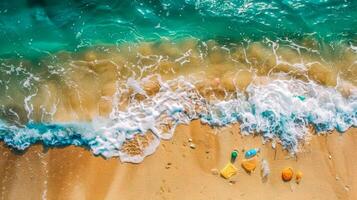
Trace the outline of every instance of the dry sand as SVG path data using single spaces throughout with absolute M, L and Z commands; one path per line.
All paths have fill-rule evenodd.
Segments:
M 115 158 L 107 160 L 94 156 L 88 151 L 78 147 L 59 148 L 46 150 L 40 145 L 32 147 L 26 152 L 21 154 L 12 152 L 6 147 L 1 147 L 0 169 L 1 183 L 1 199 L 94 199 L 153 200 L 167 199 L 192 200 L 201 199 L 205 200 L 252 199 L 297 199 L 301 200 L 318 199 L 328 200 L 339 199 L 357 199 L 357 129 L 351 129 L 343 135 L 336 133 L 320 136 L 311 136 L 311 140 L 304 147 L 297 157 L 291 156 L 278 145 L 275 151 L 270 144 L 263 145 L 260 137 L 246 136 L 240 136 L 238 125 L 218 130 L 202 125 L 198 121 L 194 121 L 188 126 L 180 126 L 176 131 L 174 138 L 169 141 L 163 141 L 154 154 L 148 157 L 140 164 L 122 164 Z M 242 156 L 241 149 L 248 149 L 253 147 L 262 147 L 262 152 L 258 157 L 267 159 L 271 168 L 271 172 L 267 181 L 262 181 L 259 168 L 249 176 L 240 166 Z M 235 164 L 239 169 L 238 174 L 229 180 L 224 179 L 217 175 L 212 174 L 211 169 L 221 169 L 229 160 L 231 150 L 236 148 L 240 151 L 238 160 Z M 281 169 L 288 166 L 301 170 L 304 174 L 302 181 L 299 185 L 293 181 L 286 183 L 281 180 Z M 189 137 L 197 147 L 193 150 L 189 145 Z

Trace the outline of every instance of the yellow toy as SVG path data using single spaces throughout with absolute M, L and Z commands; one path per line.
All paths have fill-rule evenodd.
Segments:
M 223 169 L 222 168 L 220 172 L 221 176 L 227 179 L 231 177 L 237 173 L 237 168 L 231 163 L 227 163 L 225 167 Z

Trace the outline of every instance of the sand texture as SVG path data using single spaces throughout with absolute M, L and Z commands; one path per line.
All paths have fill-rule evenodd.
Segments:
M 0 169 L 0 195 L 1 199 L 77 199 L 113 199 L 134 200 L 141 199 L 145 200 L 168 199 L 186 200 L 271 199 L 303 199 L 307 200 L 312 199 L 334 200 L 339 199 L 357 199 L 357 129 L 353 128 L 342 135 L 335 133 L 320 136 L 312 135 L 308 142 L 301 147 L 301 152 L 294 156 L 282 150 L 279 144 L 274 150 L 269 143 L 263 145 L 260 136 L 240 136 L 238 125 L 220 129 L 213 129 L 196 121 L 188 125 L 179 126 L 172 140 L 162 142 L 155 153 L 147 158 L 140 164 L 120 163 L 119 159 L 113 158 L 108 160 L 94 156 L 87 150 L 77 147 L 70 147 L 50 149 L 44 149 L 41 145 L 37 145 L 22 153 L 13 152 L 6 147 L 1 146 Z M 258 157 L 259 163 L 256 170 L 251 174 L 247 174 L 240 165 L 243 156 L 242 149 L 246 150 L 254 147 L 261 147 L 261 152 Z M 215 169 L 220 170 L 230 160 L 230 152 L 234 149 L 239 149 L 239 155 L 235 165 L 238 169 L 238 173 L 229 180 L 224 179 L 214 173 Z M 281 177 L 281 170 L 285 167 L 291 167 L 304 173 L 300 184 L 296 184 L 294 180 L 290 182 L 282 182 Z M 263 158 L 267 160 L 271 171 L 267 180 L 262 180 L 260 170 L 260 161 Z M 190 138 L 195 148 L 190 146 Z

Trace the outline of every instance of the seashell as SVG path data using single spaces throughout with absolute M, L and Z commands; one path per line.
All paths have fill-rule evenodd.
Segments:
M 303 176 L 303 173 L 302 172 L 298 170 L 296 173 L 296 183 L 299 184 L 300 183 Z
M 290 167 L 286 167 L 288 168 L 284 168 L 282 171 L 282 179 L 285 181 L 290 181 L 292 179 L 293 175 L 294 174 L 292 168 Z

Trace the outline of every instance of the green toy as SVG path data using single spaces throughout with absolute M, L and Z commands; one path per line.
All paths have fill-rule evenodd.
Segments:
M 234 163 L 235 161 L 238 156 L 238 150 L 233 150 L 231 153 L 231 163 Z

